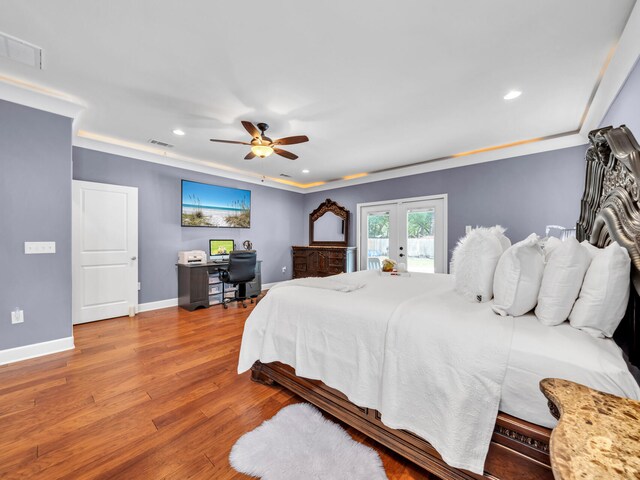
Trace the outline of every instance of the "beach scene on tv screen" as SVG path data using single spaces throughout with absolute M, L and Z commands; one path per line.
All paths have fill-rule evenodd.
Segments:
M 223 227 L 250 228 L 250 211 L 251 191 L 187 181 L 182 181 L 182 226 Z

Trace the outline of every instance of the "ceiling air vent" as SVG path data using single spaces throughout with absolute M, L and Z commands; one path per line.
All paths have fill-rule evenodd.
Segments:
M 16 61 L 35 68 L 42 69 L 42 50 L 41 48 L 27 42 L 11 36 L 4 33 L 0 32 L 0 56 Z
M 291 176 L 287 174 L 281 173 L 280 176 L 283 177 L 287 178 L 291 178 Z
M 164 142 L 153 139 L 150 139 L 149 142 L 151 144 L 166 148 L 173 148 L 174 146 L 174 145 Z

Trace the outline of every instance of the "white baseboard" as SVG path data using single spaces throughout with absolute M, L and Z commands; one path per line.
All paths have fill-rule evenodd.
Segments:
M 0 350 L 0 365 L 11 363 L 60 352 L 73 349 L 74 347 L 74 340 L 73 336 L 40 343 L 2 350 Z
M 176 306 L 178 305 L 178 298 L 169 299 L 152 302 L 144 303 L 137 306 L 136 312 L 139 313 L 165 308 Z M 263 290 L 267 290 L 278 284 L 283 282 L 274 282 L 261 285 Z
M 145 303 L 137 305 L 137 313 L 145 312 L 154 310 L 176 306 L 178 305 L 178 298 L 169 299 L 152 302 Z

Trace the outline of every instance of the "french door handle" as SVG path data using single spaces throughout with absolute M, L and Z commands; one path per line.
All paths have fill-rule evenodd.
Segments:
M 400 253 L 399 256 L 400 257 L 404 257 L 404 254 Z

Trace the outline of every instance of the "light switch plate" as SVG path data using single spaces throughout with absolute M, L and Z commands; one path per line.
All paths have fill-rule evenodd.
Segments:
M 24 254 L 56 254 L 56 242 L 24 242 Z

